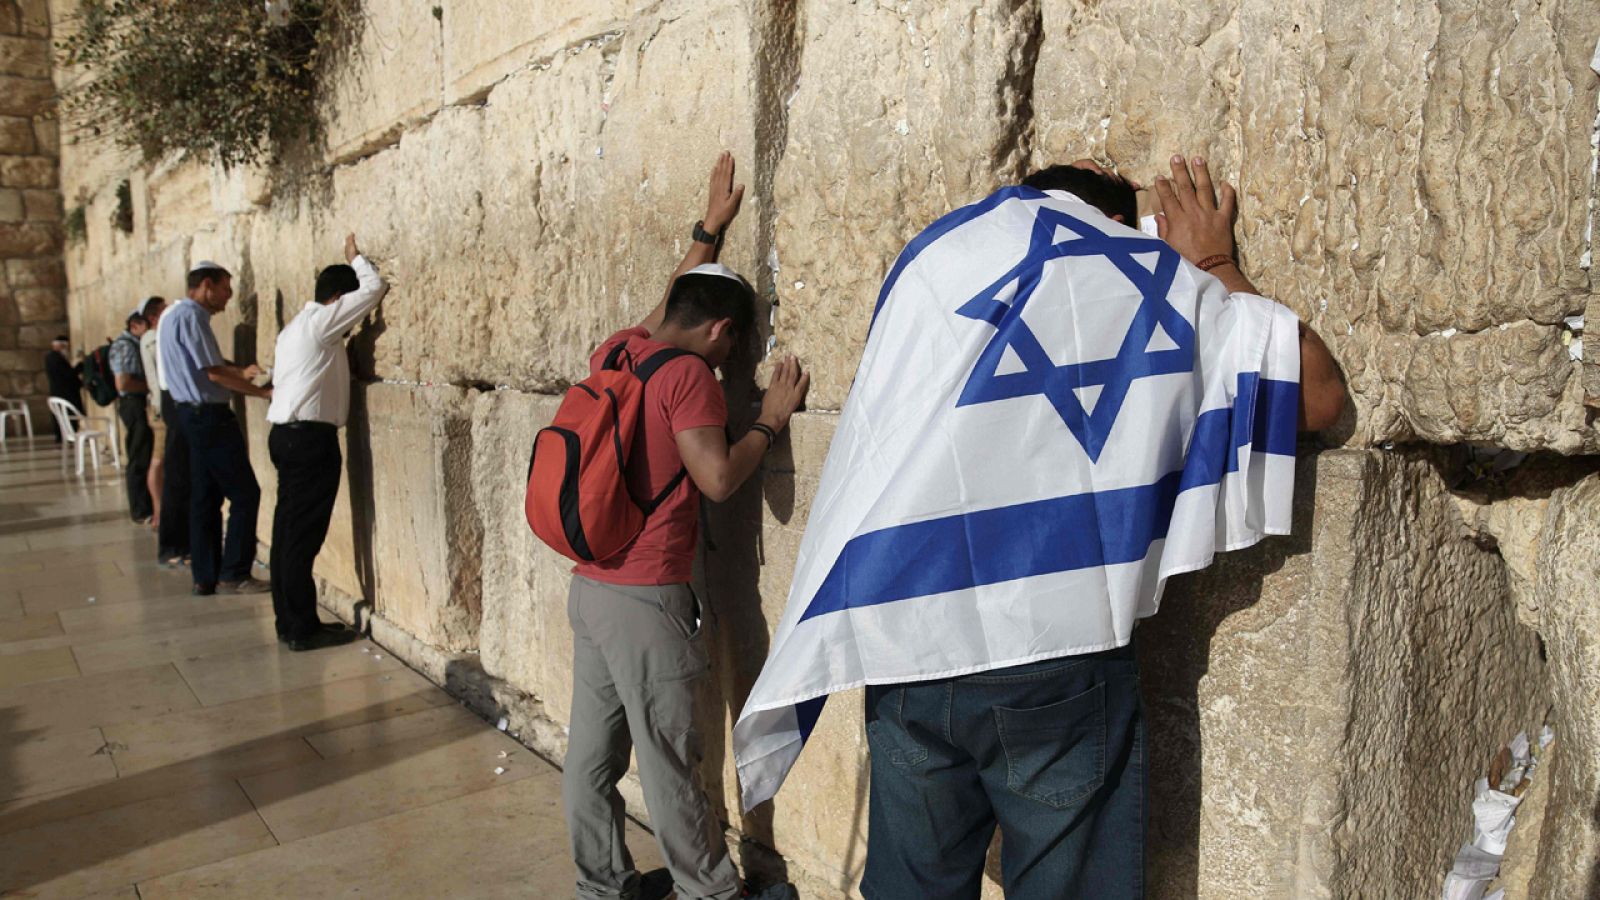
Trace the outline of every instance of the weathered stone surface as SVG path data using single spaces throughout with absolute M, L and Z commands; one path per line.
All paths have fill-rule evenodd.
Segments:
M 1543 709 L 1537 636 L 1517 623 L 1499 559 L 1467 539 L 1458 511 L 1428 459 L 1370 452 L 1332 452 L 1301 462 L 1294 536 L 1221 557 L 1209 571 L 1173 580 L 1159 614 L 1139 629 L 1151 750 L 1151 881 L 1156 897 L 1423 896 L 1435 892 L 1457 847 L 1472 780 L 1498 745 L 1534 722 Z
M 0 115 L 13 116 L 33 116 L 44 112 L 53 104 L 55 97 L 55 88 L 51 81 L 0 75 Z
M 0 74 L 7 75 L 48 80 L 51 76 L 49 42 L 31 37 L 0 37 Z
M 60 221 L 63 216 L 60 195 L 56 190 L 31 189 L 22 191 L 27 221 Z
M 1548 675 L 1554 707 L 1554 725 L 1560 745 L 1552 768 L 1539 774 L 1552 779 L 1532 897 L 1591 897 L 1600 886 L 1600 824 L 1594 813 L 1600 793 L 1600 760 L 1593 751 L 1600 743 L 1600 629 L 1600 521 L 1600 475 L 1594 475 L 1552 497 L 1545 520 L 1545 539 L 1539 559 L 1540 628 L 1550 660 Z
M 904 242 L 943 213 L 981 198 L 1000 184 L 1020 176 L 1039 28 L 1039 5 L 1025 0 L 987 0 L 967 8 L 940 5 L 903 7 L 821 0 L 806 4 L 805 30 L 795 82 L 776 85 L 777 99 L 787 104 L 786 144 L 775 182 L 778 312 L 776 332 L 781 345 L 813 366 L 812 406 L 839 409 L 851 382 L 881 281 Z
M 25 206 L 22 193 L 15 189 L 0 189 L 0 222 L 7 223 L 14 223 L 21 222 L 26 219 Z
M 56 162 L 46 157 L 8 157 L 0 159 L 0 185 L 8 187 L 37 188 L 54 188 L 57 184 Z
M 29 323 L 59 320 L 65 318 L 66 312 L 63 292 L 53 288 L 20 288 L 13 291 L 14 300 L 22 322 Z
M 634 11 L 646 5 L 635 0 L 609 0 L 579 4 L 548 0 L 459 0 L 446 10 L 442 24 L 445 103 L 459 103 L 474 98 L 520 67 L 619 28 Z M 507 28 L 507 22 L 525 23 L 525 28 Z
M 560 398 L 509 391 L 479 394 L 474 403 L 472 478 L 482 524 L 483 617 L 480 632 L 480 657 L 485 673 L 542 700 L 546 713 L 562 724 L 569 720 L 571 689 L 571 634 L 565 613 L 570 563 L 537 540 L 526 522 L 519 482 L 524 484 L 534 432 L 552 419 Z
M 328 147 L 334 161 L 350 160 L 392 142 L 404 128 L 415 124 L 439 109 L 443 87 L 440 54 L 440 22 L 434 18 L 427 3 L 380 3 L 363 5 L 360 35 L 342 63 L 333 70 L 324 103 Z
M 59 227 L 52 224 L 38 223 L 10 224 L 0 222 L 0 259 L 44 257 L 59 253 L 62 241 Z
M 33 121 L 29 118 L 8 116 L 0 119 L 0 154 L 11 155 L 24 155 L 33 153 L 36 145 Z
M 377 612 L 425 642 L 447 651 L 475 647 L 480 616 L 480 562 L 482 527 L 472 489 L 471 468 L 471 408 L 464 390 L 444 388 L 421 390 L 379 384 L 365 389 L 367 457 L 375 462 L 369 498 L 358 498 L 357 503 L 370 503 L 372 552 Z

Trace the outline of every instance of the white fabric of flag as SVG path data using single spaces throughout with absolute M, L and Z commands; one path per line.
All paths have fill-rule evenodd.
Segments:
M 1299 380 L 1298 319 L 1284 307 L 1252 294 L 1230 294 L 1217 279 L 1185 262 L 1168 244 L 1116 222 L 1069 194 L 1018 186 L 946 215 L 905 247 L 884 282 L 863 356 L 814 498 L 787 605 L 765 665 L 734 728 L 734 748 L 746 809 L 772 797 L 796 761 L 828 694 L 862 685 L 938 679 L 1128 644 L 1136 620 L 1156 612 L 1166 577 L 1208 566 L 1217 551 L 1241 548 L 1290 529 Z

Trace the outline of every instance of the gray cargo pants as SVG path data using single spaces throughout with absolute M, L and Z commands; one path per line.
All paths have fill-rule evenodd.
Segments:
M 573 575 L 569 596 L 569 617 L 574 633 L 574 682 L 569 743 L 563 771 L 563 803 L 578 875 L 577 894 L 582 900 L 635 897 L 639 877 L 624 841 L 624 801 L 615 786 L 628 770 L 630 749 L 636 753 L 645 800 L 661 851 L 682 900 L 738 898 L 742 890 L 716 817 L 712 813 L 699 774 L 703 746 L 693 718 L 695 685 L 709 668 L 699 631 L 698 603 L 689 585 L 635 586 L 612 585 Z

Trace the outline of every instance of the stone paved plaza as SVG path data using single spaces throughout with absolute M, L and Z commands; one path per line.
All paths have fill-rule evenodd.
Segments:
M 369 641 L 310 653 L 291 653 L 275 640 L 270 595 L 193 597 L 186 573 L 156 566 L 153 535 L 128 521 L 119 472 L 108 465 L 80 479 L 61 467 L 58 450 L 45 438 L 30 451 L 13 440 L 0 460 L 0 897 L 98 897 L 518 897 L 569 894 L 573 874 L 560 809 L 559 772 Z M 642 869 L 659 864 L 651 835 L 634 825 L 629 837 Z

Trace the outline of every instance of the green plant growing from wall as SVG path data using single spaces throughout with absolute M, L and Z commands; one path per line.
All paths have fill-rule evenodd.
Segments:
M 75 243 L 85 241 L 87 237 L 87 220 L 85 205 L 79 204 L 66 213 L 63 225 L 65 235 L 68 240 Z
M 117 190 L 117 204 L 111 215 L 111 223 L 113 228 L 127 234 L 131 234 L 134 226 L 134 214 L 132 198 L 131 183 L 125 179 L 120 184 Z
M 207 156 L 229 167 L 268 159 L 287 145 L 317 137 L 316 95 L 319 76 L 333 51 L 344 44 L 357 21 L 358 0 L 152 0 L 82 0 L 68 36 L 58 44 L 66 63 L 79 68 L 80 79 L 65 92 L 68 109 L 84 134 L 109 135 L 153 161 L 176 149 Z

